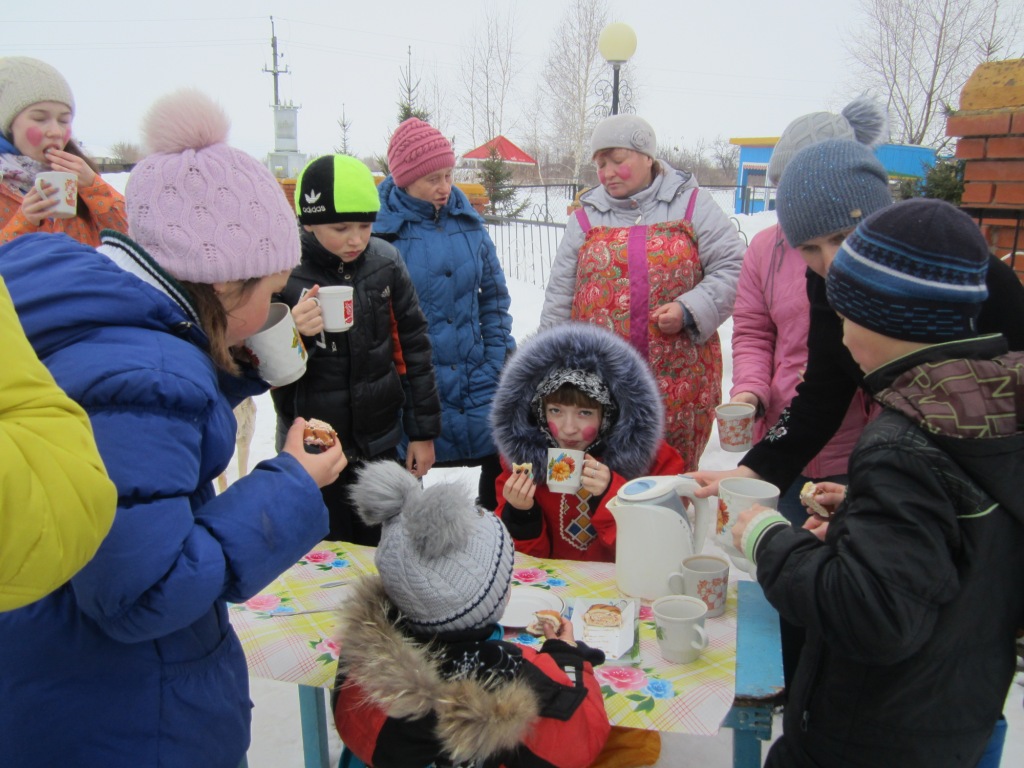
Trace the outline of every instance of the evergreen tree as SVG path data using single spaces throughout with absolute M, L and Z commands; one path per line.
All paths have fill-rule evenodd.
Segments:
M 400 99 L 398 103 L 398 123 L 400 124 L 411 117 L 415 117 L 426 122 L 430 121 L 431 115 L 429 111 L 416 105 L 417 97 L 417 91 L 420 85 L 419 78 L 413 79 L 411 68 L 411 45 L 408 49 L 407 67 L 400 71 Z
M 487 160 L 483 161 L 480 168 L 481 180 L 490 200 L 490 212 L 494 215 L 509 218 L 516 218 L 524 211 L 529 203 L 518 201 L 518 190 L 512 183 L 513 172 L 499 155 L 496 148 L 492 146 Z

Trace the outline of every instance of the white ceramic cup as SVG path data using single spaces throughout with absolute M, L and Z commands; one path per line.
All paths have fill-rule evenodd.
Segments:
M 244 347 L 252 357 L 261 378 L 272 386 L 282 386 L 292 383 L 302 376 L 306 368 L 307 354 L 288 306 L 282 303 L 271 303 L 268 319 L 259 331 L 244 342 Z
M 724 613 L 728 593 L 729 573 L 729 561 L 714 555 L 695 554 L 684 558 L 680 566 L 680 571 L 670 574 L 668 578 L 669 586 L 673 593 L 686 595 L 703 600 L 708 609 L 707 617 L 712 618 L 720 616 Z
M 708 644 L 708 638 L 704 626 L 707 608 L 703 601 L 697 598 L 683 595 L 668 595 L 655 600 L 652 605 L 655 620 L 657 641 L 663 658 L 671 662 L 685 664 L 695 662 Z
M 545 471 L 545 481 L 549 490 L 558 493 L 574 493 L 580 489 L 581 483 L 583 463 L 585 455 L 583 451 L 560 448 L 548 448 L 547 463 Z
M 760 479 L 739 477 L 730 477 L 720 480 L 718 489 L 717 542 L 737 567 L 749 573 L 753 573 L 753 565 L 733 543 L 732 529 L 740 514 L 755 504 L 773 509 L 777 508 L 780 492 L 779 488 L 768 482 Z
M 50 199 L 56 196 L 58 200 L 57 204 L 47 212 L 47 217 L 54 218 L 74 218 L 77 214 L 77 177 L 74 173 L 52 171 L 37 174 L 35 181 L 35 187 L 41 195 Z M 50 188 L 44 191 L 43 186 L 44 181 Z
M 752 405 L 745 403 L 726 403 L 716 407 L 716 419 L 721 449 L 730 452 L 743 452 L 748 450 L 752 447 L 756 408 Z
M 354 307 L 353 288 L 349 286 L 322 286 L 314 299 L 321 308 L 324 330 L 328 332 L 346 332 L 351 329 L 354 323 Z

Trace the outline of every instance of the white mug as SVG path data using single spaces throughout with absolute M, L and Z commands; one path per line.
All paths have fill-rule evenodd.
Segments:
M 48 199 L 58 198 L 57 204 L 48 211 L 46 215 L 51 218 L 74 218 L 77 214 L 77 177 L 74 173 L 52 171 L 37 174 L 35 181 L 35 187 L 40 195 Z M 45 182 L 51 189 L 44 191 L 42 184 Z
M 548 448 L 547 465 L 545 472 L 546 485 L 550 491 L 557 493 L 575 493 L 580 489 L 581 485 L 583 463 L 585 455 L 583 451 L 559 448 Z
M 686 595 L 703 600 L 708 609 L 707 617 L 712 618 L 720 616 L 724 613 L 728 593 L 729 573 L 729 561 L 714 555 L 695 554 L 684 558 L 680 566 L 680 571 L 670 574 L 668 578 L 669 586 L 673 593 Z
M 697 598 L 683 595 L 668 595 L 655 600 L 652 605 L 655 621 L 657 639 L 662 656 L 665 660 L 676 663 L 687 664 L 696 661 L 708 644 L 708 638 L 703 625 L 708 608 L 703 601 Z
M 353 288 L 349 286 L 322 286 L 313 300 L 320 306 L 325 332 L 347 332 L 354 325 L 354 307 Z
M 716 423 L 719 434 L 720 447 L 724 450 L 730 452 L 743 452 L 752 448 L 754 423 L 756 410 L 754 406 L 746 403 L 734 402 L 720 405 L 716 407 Z
M 727 477 L 720 480 L 718 491 L 717 542 L 737 567 L 749 573 L 753 573 L 753 564 L 747 560 L 744 554 L 734 546 L 732 532 L 735 522 L 741 514 L 755 504 L 772 509 L 777 509 L 780 492 L 779 488 L 764 480 L 742 477 Z
M 253 360 L 258 372 L 262 379 L 272 386 L 283 386 L 294 382 L 304 374 L 306 367 L 307 354 L 288 306 L 282 303 L 271 303 L 267 320 L 259 331 L 244 342 L 244 347 Z

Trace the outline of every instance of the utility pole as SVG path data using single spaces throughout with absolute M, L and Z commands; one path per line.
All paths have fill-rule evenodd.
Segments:
M 273 17 L 270 16 L 272 35 L 271 41 L 273 61 L 273 68 L 271 69 L 264 67 L 262 71 L 272 74 L 274 86 L 274 99 L 273 106 L 280 106 L 279 93 L 279 74 L 290 74 L 287 64 L 283 69 L 278 69 L 278 54 L 277 41 Z

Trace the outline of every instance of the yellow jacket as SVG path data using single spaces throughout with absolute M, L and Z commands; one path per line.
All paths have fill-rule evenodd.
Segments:
M 117 493 L 102 464 L 88 419 L 83 410 L 62 391 L 35 354 L 25 336 L 4 283 L 0 279 L 0 611 L 13 609 L 37 600 L 63 584 L 91 559 L 113 522 Z

